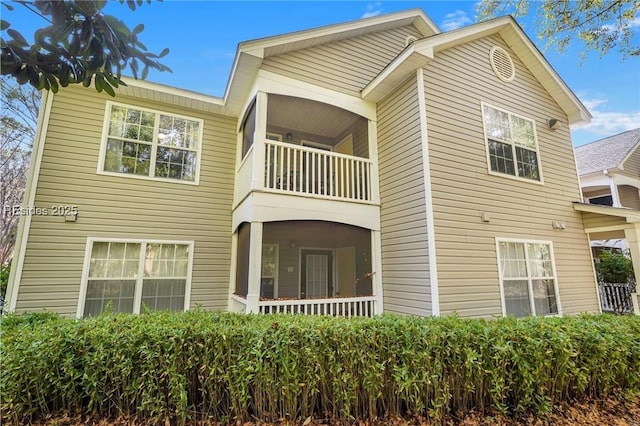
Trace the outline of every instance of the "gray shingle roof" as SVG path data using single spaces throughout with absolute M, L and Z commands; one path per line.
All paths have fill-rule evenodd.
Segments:
M 579 175 L 583 175 L 614 168 L 619 167 L 628 154 L 640 143 L 640 128 L 637 128 L 580 146 L 575 149 L 576 158 Z

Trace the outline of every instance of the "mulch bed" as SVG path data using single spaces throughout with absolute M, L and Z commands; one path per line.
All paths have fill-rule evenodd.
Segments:
M 450 416 L 444 419 L 442 423 L 436 423 L 445 426 L 548 426 L 590 425 L 623 426 L 640 426 L 640 396 L 630 401 L 625 402 L 613 399 L 576 403 L 568 405 L 556 406 L 551 414 L 543 418 L 532 416 L 517 419 L 513 419 L 500 415 L 482 415 L 472 412 L 460 417 Z M 379 419 L 372 421 L 337 422 L 319 419 L 308 419 L 298 422 L 284 421 L 276 423 L 251 422 L 243 423 L 232 423 L 233 426 L 379 426 L 387 425 L 396 426 L 435 426 L 436 424 L 418 417 L 410 418 Z M 140 426 L 157 425 L 158 423 L 132 417 L 125 417 L 114 419 L 106 419 L 94 416 L 76 416 L 60 415 L 31 423 L 35 426 L 59 426 L 82 425 L 109 426 Z M 203 425 L 222 426 L 218 423 L 212 423 L 190 422 L 189 426 Z M 159 425 L 171 426 L 172 422 L 163 422 Z

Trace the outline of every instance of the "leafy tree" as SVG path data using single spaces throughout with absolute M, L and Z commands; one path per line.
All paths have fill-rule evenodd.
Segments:
M 599 281 L 606 283 L 626 283 L 634 279 L 634 275 L 632 262 L 629 256 L 623 253 L 606 250 L 600 254 L 597 262 L 596 263 L 596 269 Z
M 19 216 L 16 211 L 22 204 L 26 183 L 32 146 L 34 139 L 40 100 L 39 92 L 30 86 L 20 86 L 11 78 L 3 75 L 2 80 L 0 98 L 2 107 L 0 115 L 0 218 L 0 266 L 5 265 L 11 261 L 16 239 L 16 234 Z
M 580 54 L 584 57 L 586 51 L 591 50 L 599 52 L 602 57 L 613 48 L 618 49 L 623 58 L 640 55 L 640 46 L 633 44 L 634 27 L 640 26 L 640 3 L 636 0 L 583 0 L 579 1 L 557 0 L 544 0 L 533 2 L 529 0 L 481 0 L 477 9 L 479 19 L 483 20 L 508 13 L 517 18 L 531 13 L 535 15 L 539 39 L 547 41 L 547 47 L 554 44 L 560 52 L 564 51 L 570 43 L 577 38 L 581 40 L 584 45 L 584 49 Z
M 137 38 L 144 28 L 142 23 L 131 30 L 120 20 L 103 12 L 107 0 L 37 0 L 33 1 L 15 0 L 15 3 L 30 9 L 51 24 L 34 32 L 34 44 L 30 45 L 21 33 L 10 27 L 10 23 L 2 19 L 1 28 L 9 38 L 0 37 L 2 75 L 12 75 L 21 84 L 29 84 L 38 89 L 49 89 L 56 93 L 59 87 L 80 83 L 87 87 L 94 81 L 96 91 L 115 95 L 114 88 L 125 84 L 121 79 L 123 70 L 130 69 L 134 77 L 145 79 L 150 69 L 172 72 L 169 68 L 156 60 L 168 54 L 169 50 L 165 49 L 158 54 L 148 52 L 146 46 Z M 151 0 L 126 0 L 131 11 Z M 2 2 L 10 11 L 14 7 Z

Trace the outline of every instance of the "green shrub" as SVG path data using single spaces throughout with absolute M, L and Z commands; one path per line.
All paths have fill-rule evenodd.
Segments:
M 180 424 L 188 420 L 228 421 L 254 419 L 273 421 L 284 418 L 297 419 L 313 416 L 337 420 L 415 414 L 437 419 L 443 415 L 473 409 L 483 412 L 496 410 L 511 415 L 549 412 L 555 402 L 591 397 L 601 398 L 623 392 L 640 391 L 640 317 L 584 316 L 579 317 L 478 320 L 384 316 L 372 319 L 358 318 L 348 319 L 300 316 L 239 315 L 192 311 L 178 314 L 110 315 L 84 320 L 65 319 L 50 315 L 10 316 L 2 320 L 1 363 L 2 420 L 21 423 L 61 411 L 109 416 L 134 415 L 154 421 L 169 420 Z

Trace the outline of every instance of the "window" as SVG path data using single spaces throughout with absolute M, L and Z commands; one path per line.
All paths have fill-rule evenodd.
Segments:
M 589 204 L 600 205 L 609 206 L 613 206 L 613 199 L 612 195 L 604 195 L 602 196 L 598 196 L 589 198 Z
M 260 294 L 262 298 L 273 299 L 277 296 L 277 285 L 278 263 L 278 244 L 262 244 L 262 251 L 261 274 L 261 287 Z
M 107 102 L 107 113 L 99 172 L 110 174 L 123 174 L 138 177 L 173 180 L 183 182 L 197 183 L 203 124 L 202 120 L 184 117 L 161 112 Z
M 252 104 L 249 108 L 247 112 L 243 123 L 242 130 L 243 143 L 242 144 L 242 158 L 246 157 L 245 156 L 253 145 L 254 139 L 253 141 L 256 124 L 256 104 L 254 99 Z
M 497 240 L 498 252 L 500 281 L 503 298 L 503 314 L 512 316 L 523 317 L 530 315 L 549 315 L 559 313 L 557 290 L 557 283 L 553 261 L 552 248 L 551 244 L 547 242 L 531 241 Z
M 541 181 L 537 140 L 534 121 L 483 104 L 483 113 L 485 136 L 487 144 L 489 166 L 491 171 L 534 181 Z
M 102 314 L 109 305 L 111 312 L 138 313 L 145 309 L 181 311 L 187 309 L 193 246 L 193 242 L 144 242 L 125 240 L 106 240 L 98 241 L 90 239 L 87 246 L 88 258 L 85 268 L 85 277 L 78 310 L 78 316 L 86 317 Z

